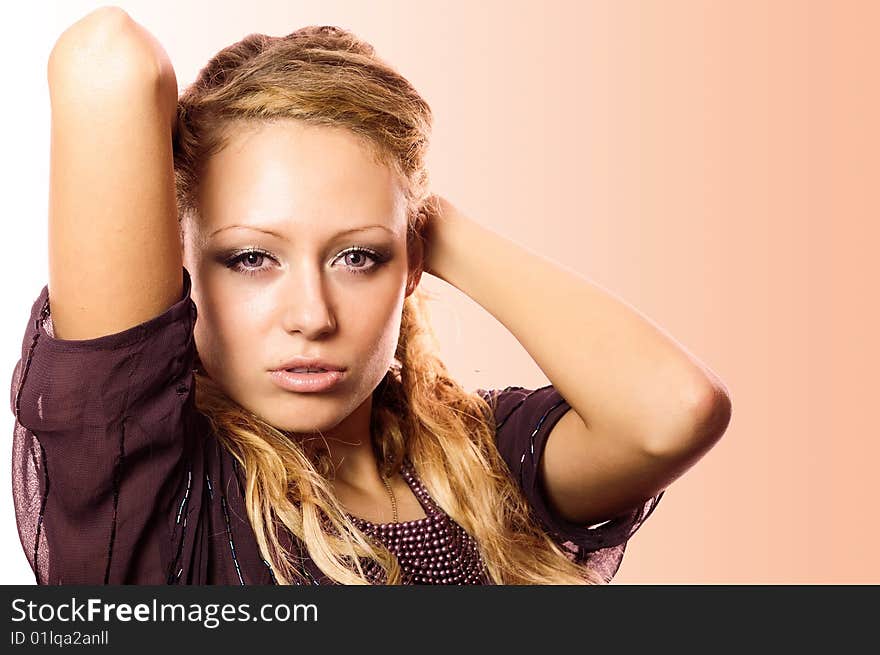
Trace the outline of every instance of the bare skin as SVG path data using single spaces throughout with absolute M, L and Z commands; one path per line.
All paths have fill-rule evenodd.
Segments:
M 419 280 L 419 253 L 407 253 L 405 207 L 400 189 L 388 168 L 377 164 L 353 134 L 340 129 L 310 127 L 292 120 L 265 125 L 241 124 L 229 146 L 208 161 L 201 187 L 199 225 L 184 225 L 183 261 L 193 280 L 192 297 L 199 310 L 195 330 L 196 346 L 204 369 L 232 399 L 295 439 L 325 439 L 336 470 L 332 484 L 341 503 L 353 514 L 377 522 L 391 521 L 391 505 L 371 446 L 369 427 L 372 393 L 394 361 L 404 298 Z M 316 356 L 347 368 L 343 382 L 331 390 L 319 393 L 297 393 L 277 387 L 268 373 L 295 355 Z M 403 479 L 397 475 L 392 482 L 402 521 L 425 516 L 423 510 Z M 383 264 L 364 251 L 343 253 L 359 245 L 382 253 Z M 340 231 L 366 226 L 379 226 L 336 237 Z M 252 253 L 230 263 L 247 248 Z
M 230 144 L 207 164 L 200 200 L 201 225 L 185 227 L 184 262 L 193 277 L 193 297 L 199 309 L 195 340 L 205 369 L 234 400 L 296 439 L 325 438 L 335 467 L 334 492 L 351 513 L 380 523 L 390 520 L 390 503 L 380 477 L 369 437 L 371 395 L 391 365 L 399 333 L 403 299 L 426 271 L 456 286 L 506 325 L 572 407 L 552 429 L 540 465 L 541 481 L 550 502 L 562 517 L 585 525 L 607 520 L 657 494 L 696 462 L 721 437 L 730 415 L 723 386 L 670 338 L 635 311 L 588 280 L 469 219 L 442 197 L 426 229 L 427 251 L 407 254 L 405 209 L 400 190 L 388 168 L 375 162 L 356 136 L 343 129 L 307 127 L 291 120 L 261 126 L 243 125 Z M 293 394 L 274 385 L 267 372 L 296 354 L 321 357 L 348 368 L 346 380 L 329 393 Z M 405 482 L 398 475 L 393 487 L 401 507 L 401 521 L 425 515 Z M 361 256 L 354 267 L 371 269 L 360 275 L 346 265 L 345 249 L 362 245 L 384 254 L 380 266 Z M 262 249 L 260 253 L 230 271 L 229 260 L 244 249 Z M 333 238 L 340 230 L 376 225 L 354 235 Z M 233 226 L 260 226 L 278 235 Z M 241 271 L 257 269 L 253 277 Z
M 724 433 L 731 416 L 731 402 L 722 382 L 666 333 L 622 301 L 580 275 L 480 225 L 443 200 L 438 216 L 429 223 L 427 252 L 406 252 L 404 206 L 390 171 L 374 162 L 352 133 L 330 128 L 309 128 L 290 122 L 244 128 L 230 146 L 210 161 L 203 186 L 201 225 L 188 225 L 182 250 L 178 243 L 169 132 L 176 102 L 176 83 L 170 62 L 158 42 L 119 9 L 103 7 L 76 24 L 59 39 L 48 66 L 52 106 L 52 173 L 50 183 L 50 290 L 56 336 L 83 340 L 120 331 L 160 314 L 180 297 L 180 258 L 193 277 L 193 297 L 199 309 L 195 338 L 203 366 L 232 399 L 296 438 L 325 438 L 337 469 L 333 481 L 338 498 L 352 513 L 374 521 L 390 521 L 390 508 L 369 441 L 371 394 L 393 361 L 404 297 L 416 287 L 423 269 L 457 287 L 509 329 L 572 408 L 552 428 L 540 466 L 541 483 L 559 516 L 587 525 L 609 519 L 656 494 L 698 461 Z M 321 356 L 348 368 L 344 383 L 326 394 L 294 394 L 274 386 L 268 373 L 293 355 Z M 402 479 L 392 481 L 404 521 L 424 514 Z M 253 254 L 237 266 L 263 269 L 253 277 L 227 267 L 232 251 L 257 247 L 269 255 Z M 356 244 L 386 253 L 387 261 L 361 276 L 352 270 L 375 265 L 368 255 L 342 255 Z M 280 237 L 245 229 L 215 230 L 235 224 L 258 225 L 276 231 Z M 336 238 L 339 230 L 377 224 L 385 227 Z M 149 235 L 151 239 L 120 239 L 120 235 Z
M 192 296 L 199 309 L 194 335 L 203 368 L 233 400 L 295 439 L 326 441 L 335 467 L 329 483 L 337 500 L 351 513 L 375 522 L 391 521 L 391 511 L 370 441 L 371 396 L 393 361 L 403 303 L 425 270 L 458 288 L 505 326 L 572 407 L 550 430 L 536 480 L 557 516 L 584 525 L 598 523 L 641 504 L 690 468 L 726 430 L 731 405 L 721 382 L 656 325 L 582 276 L 479 225 L 446 202 L 429 226 L 426 253 L 407 251 L 404 199 L 389 170 L 376 163 L 354 134 L 334 128 L 309 128 L 294 122 L 243 125 L 228 148 L 210 161 L 201 187 L 200 216 L 180 244 L 175 203 L 171 129 L 176 119 L 177 85 L 170 62 L 155 40 L 119 10 L 104 8 L 80 22 L 60 39 L 47 68 L 52 102 L 52 153 L 50 191 L 50 290 L 56 338 L 78 340 L 114 334 L 160 315 L 180 300 L 182 263 L 193 278 Z M 347 368 L 345 382 L 327 394 L 295 394 L 274 385 L 269 371 L 296 355 L 325 358 Z M 99 552 L 92 521 L 82 523 L 80 562 L 107 557 L 104 581 L 110 579 L 113 548 Z M 403 480 L 392 480 L 403 522 L 425 514 Z M 119 505 L 120 510 L 150 507 L 147 492 Z M 106 498 L 107 480 L 95 476 L 95 490 Z M 128 456 L 127 463 L 155 466 L 148 457 Z M 89 467 L 77 465 L 71 472 L 88 479 Z M 77 494 L 82 500 L 70 509 L 84 508 L 92 494 Z M 383 253 L 375 261 L 360 247 Z M 119 511 L 120 526 L 134 515 Z M 173 489 L 156 484 L 157 495 Z M 359 227 L 364 231 L 342 235 L 342 231 Z

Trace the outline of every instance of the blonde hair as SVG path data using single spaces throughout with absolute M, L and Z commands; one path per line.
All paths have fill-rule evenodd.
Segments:
M 432 126 L 431 108 L 403 77 L 376 55 L 372 46 L 340 27 L 310 25 L 281 38 L 253 33 L 216 54 L 179 98 L 174 136 L 174 167 L 182 237 L 184 220 L 198 220 L 197 191 L 202 164 L 225 147 L 235 126 L 290 118 L 316 126 L 341 127 L 358 136 L 376 159 L 389 166 L 401 181 L 407 200 L 407 249 L 421 238 L 426 219 L 437 207 L 429 192 L 425 158 Z M 475 539 L 491 580 L 497 584 L 603 584 L 602 577 L 585 565 L 575 563 L 539 526 L 523 493 L 515 483 L 496 446 L 493 407 L 477 393 L 468 393 L 451 377 L 438 355 L 437 340 L 430 326 L 425 292 L 418 288 L 405 299 L 394 363 L 373 393 L 370 427 L 377 459 L 384 475 L 397 474 L 406 457 L 437 504 Z M 343 584 L 368 584 L 363 561 L 380 566 L 386 584 L 401 584 L 403 574 L 395 556 L 380 543 L 368 539 L 348 517 L 327 483 L 332 467 L 326 447 L 319 438 L 298 443 L 227 397 L 209 377 L 196 372 L 196 406 L 209 420 L 218 438 L 242 467 L 245 478 L 245 506 L 261 552 L 281 585 L 305 581 L 296 556 L 281 547 L 276 529 L 286 530 L 330 579 Z

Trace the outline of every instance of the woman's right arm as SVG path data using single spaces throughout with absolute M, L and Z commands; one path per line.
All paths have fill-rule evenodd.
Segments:
M 38 584 L 153 584 L 197 582 L 202 579 L 207 561 L 202 504 L 205 455 L 196 423 L 194 377 L 196 305 L 191 301 L 189 272 L 182 266 L 175 212 L 171 143 L 172 120 L 176 109 L 176 81 L 157 44 L 125 14 L 111 8 L 98 10 L 72 26 L 59 39 L 51 55 L 48 70 L 52 108 L 52 137 L 50 199 L 50 280 L 33 303 L 22 341 L 21 357 L 13 373 L 10 403 L 16 418 L 13 443 L 13 495 L 20 538 Z
M 51 105 L 51 136 L 49 222 L 49 284 L 55 337 L 70 340 L 89 339 L 122 331 L 161 314 L 180 298 L 182 257 L 177 221 L 171 137 L 177 102 L 177 82 L 171 62 L 159 42 L 120 8 L 102 6 L 72 25 L 59 37 L 49 57 L 47 71 Z

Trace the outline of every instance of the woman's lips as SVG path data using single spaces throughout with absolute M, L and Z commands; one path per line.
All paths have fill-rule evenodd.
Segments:
M 270 371 L 273 382 L 285 390 L 297 392 L 322 392 L 330 389 L 340 382 L 345 375 L 345 371 L 330 371 L 311 373 L 297 373 L 287 370 Z

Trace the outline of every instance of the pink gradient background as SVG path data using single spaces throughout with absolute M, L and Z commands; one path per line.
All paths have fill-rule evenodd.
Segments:
M 171 57 L 182 89 L 215 51 L 253 31 L 281 35 L 307 24 L 324 23 L 347 27 L 370 42 L 417 87 L 436 113 L 431 165 L 434 187 L 475 219 L 583 274 L 618 295 L 665 329 L 726 382 L 733 401 L 733 419 L 719 444 L 671 487 L 653 515 L 631 541 L 615 583 L 880 583 L 877 487 L 880 440 L 873 394 L 878 367 L 878 256 L 878 86 L 880 3 L 844 1 L 445 2 L 257 1 L 247 2 L 183 2 L 178 7 L 147 1 L 117 3 L 159 38 Z M 5 370 L 12 372 L 31 303 L 46 279 L 45 215 L 48 175 L 48 96 L 43 89 L 45 58 L 59 32 L 102 2 L 53 2 L 32 26 L 34 61 L 29 64 L 36 117 L 29 117 L 35 166 L 25 172 L 34 189 L 28 203 L 29 225 L 3 230 L 23 243 L 35 265 L 15 285 L 4 280 L 11 309 L 4 328 Z M 422 282 L 439 297 L 431 309 L 446 363 L 465 387 L 540 386 L 549 382 L 519 343 L 489 314 L 451 286 L 427 275 Z M 1 529 L 7 564 L 22 573 L 11 583 L 33 581 L 8 512 Z

